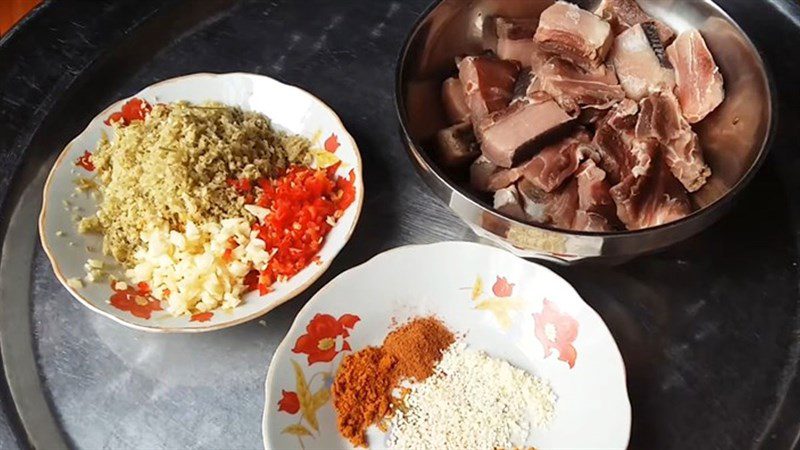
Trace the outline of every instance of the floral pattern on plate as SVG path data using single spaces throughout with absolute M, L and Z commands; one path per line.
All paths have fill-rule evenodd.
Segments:
M 352 445 L 337 432 L 336 415 L 330 400 L 319 406 L 308 399 L 328 387 L 343 357 L 341 353 L 381 344 L 390 330 L 414 317 L 434 315 L 439 318 L 469 346 L 505 360 L 548 381 L 558 397 L 554 421 L 548 429 L 534 433 L 526 444 L 541 450 L 560 448 L 594 448 L 623 449 L 627 447 L 631 420 L 623 361 L 611 335 L 598 315 L 586 304 L 568 283 L 546 268 L 518 258 L 502 250 L 473 243 L 449 242 L 429 245 L 403 247 L 382 253 L 366 263 L 343 273 L 324 286 L 301 310 L 286 337 L 274 353 L 267 377 L 263 428 L 264 444 L 267 449 L 350 449 Z M 387 434 L 372 426 L 366 435 L 371 448 L 387 448 Z M 313 411 L 313 427 L 304 411 Z
M 318 438 L 320 432 L 317 412 L 330 401 L 331 387 L 335 370 L 337 357 L 352 349 L 347 341 L 349 333 L 361 319 L 357 315 L 344 314 L 337 319 L 328 314 L 316 314 L 306 326 L 306 333 L 298 338 L 292 351 L 294 353 L 307 355 L 307 362 L 310 371 L 315 363 L 330 363 L 327 370 L 317 370 L 307 378 L 303 368 L 296 360 L 290 359 L 294 376 L 294 391 L 281 390 L 281 398 L 277 404 L 277 410 L 293 416 L 297 416 L 297 422 L 285 426 L 280 433 L 296 436 L 300 447 L 305 449 L 303 438 Z

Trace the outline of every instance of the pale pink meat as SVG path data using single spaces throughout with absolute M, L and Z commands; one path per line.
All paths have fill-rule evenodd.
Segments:
M 620 82 L 628 97 L 634 100 L 640 100 L 654 92 L 667 91 L 672 91 L 675 85 L 675 78 L 674 71 L 665 64 L 665 60 L 660 59 L 656 49 L 663 51 L 663 47 L 659 48 L 659 42 L 654 48 L 652 40 L 648 38 L 641 24 L 637 24 L 616 37 L 610 56 Z
M 630 170 L 632 165 L 631 158 L 631 149 L 635 135 L 638 113 L 638 106 L 636 102 L 626 99 L 614 107 L 598 124 L 593 141 L 595 147 L 601 156 L 600 167 L 607 173 L 610 183 L 615 184 L 619 183 Z
M 537 21 L 529 19 L 511 19 L 499 17 L 495 19 L 495 24 L 497 32 L 497 55 L 502 59 L 518 61 L 523 67 L 531 67 L 533 54 L 537 51 L 537 45 L 534 40 L 534 36 L 536 29 Z
M 551 193 L 552 196 L 547 206 L 547 212 L 551 222 L 554 226 L 564 229 L 571 229 L 573 225 L 578 207 L 578 184 L 576 179 L 572 178 L 559 189 Z
M 508 186 L 509 187 L 496 191 L 494 195 L 493 202 L 494 209 L 519 220 L 526 220 L 527 218 L 523 208 L 520 196 L 515 185 Z
M 617 215 L 628 230 L 637 230 L 661 225 L 681 219 L 691 213 L 691 206 L 685 191 L 669 170 L 661 154 L 660 144 L 655 139 L 635 140 L 632 150 L 636 163 L 633 169 L 621 182 L 610 189 L 610 193 L 617 207 Z
M 477 124 L 476 130 L 484 156 L 498 166 L 509 168 L 531 157 L 536 151 L 542 140 L 560 131 L 574 119 L 553 100 L 539 102 L 527 99 L 516 102 L 506 109 L 486 117 Z
M 521 180 L 517 185 L 522 201 L 523 208 L 529 220 L 540 224 L 551 225 L 564 229 L 571 229 L 573 224 L 578 206 L 578 185 L 576 180 L 573 178 L 551 194 L 541 190 L 525 179 Z
M 443 166 L 452 169 L 465 168 L 477 158 L 480 156 L 480 150 L 475 138 L 472 126 L 468 123 L 460 123 L 439 131 L 436 138 L 437 142 L 437 159 Z
M 666 49 L 669 60 L 675 69 L 677 87 L 675 91 L 680 102 L 683 114 L 689 123 L 696 123 L 701 121 L 721 104 L 725 98 L 723 77 L 700 32 L 696 30 L 692 30 L 681 33 L 672 45 Z
M 603 0 L 595 12 L 599 16 L 610 23 L 614 34 L 618 35 L 637 24 L 652 23 L 657 31 L 659 39 L 667 45 L 674 39 L 675 35 L 674 31 L 667 25 L 655 19 L 642 10 L 639 4 L 634 0 Z
M 447 117 L 450 123 L 453 124 L 469 121 L 470 114 L 470 110 L 467 104 L 463 86 L 459 79 L 455 78 L 449 78 L 443 83 L 442 90 L 442 100 Z
M 578 132 L 544 148 L 530 161 L 521 166 L 523 176 L 535 186 L 547 192 L 551 192 L 562 185 L 562 183 L 576 172 L 581 162 L 591 155 L 591 136 L 584 130 L 579 130 Z
M 519 64 L 489 56 L 469 56 L 464 58 L 458 63 L 459 73 L 459 78 L 463 86 L 467 105 L 470 110 L 474 122 L 493 112 L 501 110 L 507 107 L 511 100 L 514 87 L 519 70 Z
M 541 89 L 549 94 L 564 108 L 571 111 L 576 111 L 583 107 L 589 107 L 597 109 L 608 109 L 625 98 L 625 92 L 620 85 L 613 67 L 602 65 L 590 71 L 583 70 L 566 61 L 559 58 L 552 58 L 540 67 L 540 70 L 536 73 Z
M 596 232 L 611 231 L 617 221 L 616 212 L 616 206 L 610 194 L 610 188 L 605 171 L 598 167 L 593 160 L 586 160 L 580 167 L 575 176 L 578 187 L 578 208 L 573 229 L 581 231 L 592 231 Z
M 482 192 L 495 192 L 517 182 L 522 176 L 522 171 L 518 168 L 507 169 L 499 167 L 483 156 L 479 156 L 472 164 L 470 168 L 470 184 L 476 190 Z
M 711 169 L 705 162 L 698 138 L 688 122 L 683 117 L 677 100 L 672 93 L 656 93 L 641 101 L 639 118 L 636 127 L 636 136 L 640 139 L 654 138 L 660 142 L 663 149 L 666 162 L 673 174 L 689 192 L 695 192 L 705 185 L 711 174 Z
M 585 69 L 591 69 L 600 66 L 604 61 L 613 42 L 613 36 L 610 25 L 591 12 L 583 10 L 574 4 L 558 1 L 542 13 L 539 20 L 539 25 L 534 38 L 542 51 L 564 58 Z

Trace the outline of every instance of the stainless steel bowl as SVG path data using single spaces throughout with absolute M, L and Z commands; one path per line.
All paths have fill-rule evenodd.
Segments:
M 719 108 L 696 128 L 713 174 L 707 185 L 692 198 L 698 209 L 691 215 L 679 221 L 646 230 L 608 233 L 579 233 L 521 222 L 492 209 L 491 205 L 472 193 L 438 167 L 428 150 L 430 141 L 438 130 L 447 126 L 440 100 L 440 87 L 445 78 L 455 73 L 454 60 L 456 56 L 480 53 L 483 49 L 481 41 L 484 20 L 493 16 L 518 17 L 538 17 L 554 0 L 442 0 L 436 2 L 420 17 L 403 46 L 396 69 L 396 104 L 402 131 L 411 160 L 426 182 L 478 235 L 523 257 L 554 259 L 563 263 L 591 259 L 627 259 L 663 248 L 688 238 L 706 228 L 722 216 L 737 195 L 752 178 L 765 158 L 772 130 L 774 95 L 770 78 L 758 51 L 739 26 L 721 9 L 709 0 L 639 0 L 640 5 L 653 16 L 679 31 L 695 28 L 702 32 L 725 78 L 726 100 Z M 585 9 L 595 9 L 599 0 L 574 1 Z

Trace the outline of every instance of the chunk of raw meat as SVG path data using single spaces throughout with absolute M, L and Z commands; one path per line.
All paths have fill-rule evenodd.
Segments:
M 677 87 L 675 91 L 679 100 L 684 117 L 691 123 L 696 123 L 702 120 L 722 103 L 725 97 L 723 78 L 718 67 L 701 34 L 697 29 L 681 33 L 672 45 L 666 50 L 669 60 L 675 69 Z
M 476 130 L 484 155 L 495 164 L 501 167 L 509 168 L 531 157 L 536 151 L 539 144 L 545 139 L 560 131 L 575 118 L 569 115 L 553 100 L 542 101 L 525 99 L 516 102 L 506 109 L 486 117 L 478 123 Z
M 602 65 L 590 71 L 583 70 L 566 61 L 559 58 L 551 58 L 540 69 L 537 75 L 541 88 L 550 95 L 564 108 L 570 111 L 577 111 L 582 107 L 591 107 L 597 109 L 607 109 L 625 98 L 625 92 L 620 85 L 613 68 L 608 66 Z
M 542 149 L 532 160 L 521 166 L 523 176 L 536 187 L 547 192 L 551 192 L 562 185 L 562 183 L 576 172 L 581 162 L 590 156 L 592 152 L 591 145 L 591 136 L 584 130 L 579 130 L 578 132 Z
M 613 230 L 613 224 L 617 222 L 616 213 L 616 206 L 610 194 L 610 188 L 605 171 L 598 167 L 593 160 L 588 160 L 581 165 L 575 176 L 578 186 L 578 210 L 573 229 L 580 231 L 589 231 L 600 232 Z
M 527 97 L 529 92 L 537 88 L 538 84 L 536 81 L 536 77 L 530 69 L 523 69 L 520 73 L 516 81 L 512 97 L 512 102 L 524 99 Z
M 466 97 L 466 102 L 471 112 L 473 122 L 491 113 L 506 108 L 510 103 L 517 76 L 519 72 L 519 64 L 489 56 L 469 56 L 464 58 L 458 63 L 459 75 Z
M 500 17 L 496 19 L 495 24 L 497 32 L 497 54 L 501 59 L 518 61 L 523 67 L 531 67 L 533 53 L 537 51 L 537 46 L 533 38 L 536 31 L 536 20 L 526 19 L 509 19 Z
M 520 197 L 516 186 L 512 185 L 507 188 L 499 190 L 494 194 L 494 209 L 519 220 L 526 220 L 526 215 L 523 209 Z
M 473 162 L 470 168 L 470 183 L 473 189 L 482 192 L 494 192 L 507 187 L 513 184 L 523 176 L 521 170 L 517 168 L 507 169 L 499 167 L 483 156 L 481 156 Z
M 638 106 L 636 102 L 626 99 L 613 108 L 598 125 L 593 140 L 594 146 L 600 154 L 600 166 L 607 174 L 611 184 L 619 183 L 632 166 L 631 159 L 631 148 L 635 135 L 638 113 Z
M 539 25 L 534 38 L 542 51 L 564 58 L 585 69 L 592 69 L 601 65 L 604 61 L 613 42 L 613 36 L 610 25 L 594 14 L 581 9 L 573 4 L 559 1 L 541 13 Z
M 617 207 L 617 215 L 629 230 L 637 230 L 661 225 L 681 219 L 691 213 L 691 206 L 685 191 L 669 170 L 661 154 L 660 145 L 655 139 L 635 140 L 632 150 L 637 162 L 633 170 L 624 178 L 622 182 L 611 188 L 610 193 Z
M 469 122 L 470 110 L 467 104 L 463 86 L 459 79 L 455 78 L 449 78 L 443 83 L 442 90 L 442 100 L 447 117 L 451 124 L 455 124 L 467 121 Z
M 615 68 L 620 82 L 628 97 L 638 101 L 654 92 L 665 91 L 672 91 L 675 85 L 675 78 L 674 71 L 666 65 L 666 58 L 660 58 L 657 50 L 663 53 L 663 46 L 656 36 L 652 43 L 641 24 L 632 27 L 618 36 L 611 51 L 611 59 Z
M 618 35 L 637 24 L 652 23 L 656 30 L 659 38 L 664 44 L 669 44 L 674 39 L 675 35 L 674 31 L 668 26 L 661 22 L 656 20 L 643 11 L 638 3 L 634 0 L 603 0 L 595 12 L 599 16 L 607 21 L 611 24 L 614 34 Z
M 477 159 L 480 155 L 480 150 L 475 137 L 471 124 L 467 123 L 461 123 L 442 130 L 437 133 L 437 146 L 438 152 L 437 156 L 440 163 L 445 167 L 452 169 L 464 168 Z
M 698 138 L 688 122 L 683 117 L 677 100 L 672 93 L 658 93 L 648 97 L 641 102 L 639 118 L 636 127 L 636 137 L 640 139 L 654 138 L 662 144 L 666 162 L 673 174 L 689 192 L 696 192 L 706 183 L 711 174 L 711 170 L 705 162 Z
M 614 228 L 606 217 L 600 214 L 581 210 L 577 210 L 575 214 L 572 227 L 571 229 L 575 231 L 588 232 L 609 232 L 614 230 Z
M 563 229 L 571 230 L 578 206 L 578 188 L 577 181 L 573 178 L 551 194 L 539 189 L 525 179 L 521 180 L 517 185 L 521 197 L 524 210 L 529 220 L 545 225 L 550 224 Z

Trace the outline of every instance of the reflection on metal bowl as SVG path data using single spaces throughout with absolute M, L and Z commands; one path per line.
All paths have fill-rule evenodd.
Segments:
M 442 81 L 455 73 L 454 60 L 457 56 L 481 53 L 484 22 L 490 17 L 534 18 L 552 4 L 553 0 L 440 0 L 432 5 L 422 16 L 411 32 L 400 54 L 396 72 L 396 103 L 403 136 L 413 163 L 429 186 L 480 236 L 523 257 L 552 259 L 563 262 L 603 259 L 626 259 L 661 249 L 690 237 L 706 228 L 722 216 L 737 195 L 751 179 L 765 158 L 773 123 L 774 105 L 772 86 L 763 62 L 752 42 L 731 18 L 710 0 L 637 0 L 648 13 L 679 31 L 695 28 L 701 31 L 719 66 L 725 80 L 726 98 L 723 104 L 695 128 L 713 174 L 706 186 L 691 196 L 698 210 L 680 221 L 644 230 L 604 233 L 580 233 L 522 222 L 494 210 L 489 203 L 465 187 L 464 181 L 438 167 L 429 152 L 431 139 L 438 130 L 448 125 L 439 99 Z M 599 0 L 576 1 L 584 9 L 595 9 Z

